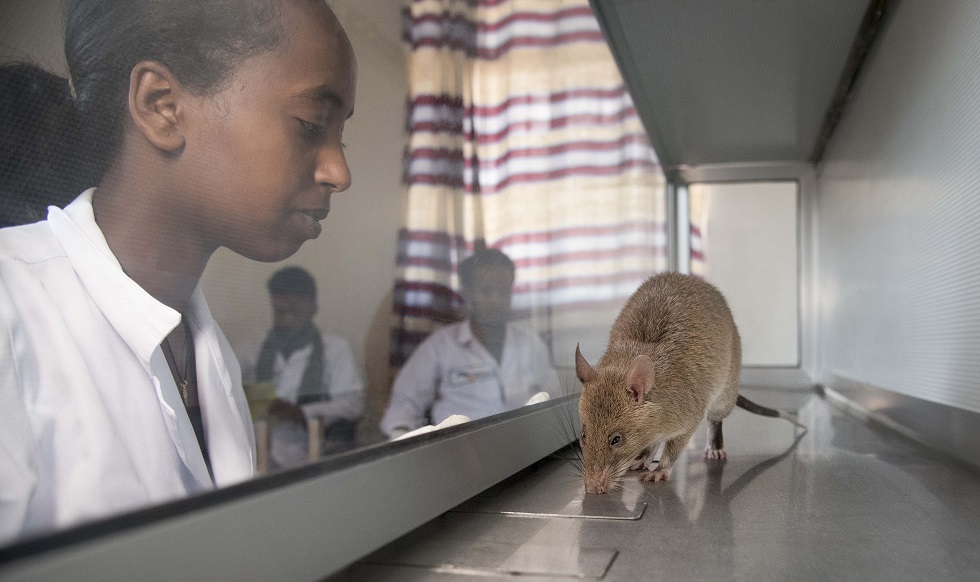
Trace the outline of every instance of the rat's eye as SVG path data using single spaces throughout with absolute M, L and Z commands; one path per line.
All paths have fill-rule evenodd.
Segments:
M 622 441 L 622 437 L 618 434 L 615 434 L 610 437 L 609 442 L 610 446 L 611 446 L 615 447 L 620 445 Z
M 584 440 L 586 435 L 586 431 L 584 426 L 583 426 L 581 431 L 580 440 Z

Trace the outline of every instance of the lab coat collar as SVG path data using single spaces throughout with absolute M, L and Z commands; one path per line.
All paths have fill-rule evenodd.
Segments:
M 460 324 L 456 332 L 456 341 L 460 346 L 469 347 L 476 339 L 472 332 L 471 321 L 470 319 L 465 319 Z M 511 341 L 511 336 L 513 332 L 512 327 L 512 322 L 507 322 L 505 329 L 505 345 Z
M 124 273 L 119 262 L 110 249 L 102 232 L 96 223 L 92 203 L 94 188 L 84 192 L 63 210 L 53 206 L 48 208 L 48 221 L 55 236 L 61 243 L 71 264 L 95 303 L 113 327 L 138 356 L 149 373 L 152 353 L 179 323 L 181 317 L 178 312 L 154 298 Z
M 466 347 L 468 347 L 474 339 L 471 326 L 471 320 L 466 319 L 461 322 L 458 328 L 456 335 L 456 340 L 459 345 Z
M 180 322 L 181 314 L 156 299 L 125 274 L 95 221 L 92 199 L 95 188 L 83 193 L 63 210 L 53 207 L 48 208 L 48 221 L 55 236 L 61 243 L 72 266 L 98 308 L 140 360 L 149 375 L 153 374 L 150 361 L 164 339 Z M 249 432 L 251 428 L 236 401 L 233 383 L 226 360 L 234 355 L 222 353 L 218 330 L 199 286 L 192 293 L 187 312 L 195 344 L 199 392 L 215 482 L 220 485 L 239 481 L 250 476 L 254 465 Z M 173 387 L 157 394 L 167 410 L 181 418 L 171 418 L 171 436 L 183 461 L 201 485 L 210 486 L 211 481 L 173 380 L 168 375 L 162 383 Z

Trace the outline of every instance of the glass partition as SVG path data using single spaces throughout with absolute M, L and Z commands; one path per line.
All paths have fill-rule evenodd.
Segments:
M 518 21 L 505 12 L 476 14 L 468 1 L 451 2 L 449 12 L 409 14 L 408 45 L 402 45 L 402 1 L 330 3 L 357 60 L 356 74 L 329 12 L 287 5 L 265 14 L 266 0 L 242 3 L 255 18 L 231 19 L 217 12 L 208 34 L 177 44 L 202 43 L 199 53 L 145 53 L 117 88 L 87 84 L 98 56 L 83 52 L 66 57 L 64 2 L 43 0 L 33 12 L 16 3 L 0 3 L 0 61 L 13 82 L 1 82 L 5 128 L 3 184 L 3 289 L 0 395 L 4 417 L 0 463 L 0 546 L 80 526 L 98 527 L 99 520 L 247 484 L 251 478 L 301 472 L 369 447 L 394 447 L 389 439 L 463 416 L 479 422 L 578 390 L 572 364 L 576 344 L 592 362 L 600 356 L 617 309 L 645 278 L 667 267 L 664 177 L 586 0 L 561 4 L 525 29 L 511 27 L 509 42 L 493 35 L 446 39 L 430 37 L 432 18 L 474 24 L 468 34 Z M 136 3 L 110 15 L 74 14 L 68 46 L 113 47 L 116 56 L 143 55 L 142 37 L 123 34 L 147 26 Z M 209 2 L 170 0 L 160 5 L 178 8 L 156 33 L 203 20 Z M 459 96 L 431 84 L 437 64 L 447 76 L 478 71 Z M 387 425 L 399 376 L 425 348 L 431 363 L 403 376 L 402 413 Z M 256 91 L 279 107 L 263 127 L 243 111 L 259 102 Z M 88 101 L 117 106 L 100 123 L 74 117 Z M 483 248 L 500 252 L 506 262 L 466 266 Z M 281 96 L 290 74 L 320 83 Z M 309 34 L 282 40 L 268 18 Z M 268 202 L 284 191 L 292 197 L 285 219 Z M 574 423 L 568 417 L 548 428 L 574 440 Z M 41 64 L 48 72 L 6 66 L 16 60 Z M 465 62 L 439 62 L 440 45 Z M 535 58 L 500 58 L 519 48 Z M 312 60 L 287 58 L 292 50 L 306 50 Z M 252 25 L 236 39 L 219 36 Z M 208 128 L 184 124 L 207 118 Z M 87 33 L 106 41 L 87 45 Z M 87 276 L 81 263 L 99 266 Z

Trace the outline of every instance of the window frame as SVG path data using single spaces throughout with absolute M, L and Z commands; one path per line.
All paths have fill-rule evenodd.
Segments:
M 806 162 L 772 162 L 761 163 L 713 164 L 683 167 L 669 173 L 668 179 L 672 186 L 668 191 L 673 227 L 669 241 L 672 265 L 686 265 L 689 273 L 690 261 L 685 262 L 679 253 L 690 246 L 680 242 L 680 237 L 690 236 L 689 215 L 683 213 L 688 207 L 686 199 L 689 185 L 695 183 L 793 182 L 797 183 L 797 343 L 798 359 L 796 365 L 778 366 L 743 366 L 741 384 L 774 388 L 813 389 L 817 362 L 816 343 L 816 304 L 814 295 L 817 259 L 813 237 L 815 230 L 816 179 L 813 165 Z

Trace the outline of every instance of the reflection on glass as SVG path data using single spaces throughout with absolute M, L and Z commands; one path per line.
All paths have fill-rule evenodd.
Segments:
M 391 401 L 381 422 L 382 431 L 392 439 L 425 425 L 438 425 L 453 415 L 462 415 L 471 420 L 510 410 L 523 405 L 540 391 L 557 397 L 561 392 L 557 373 L 551 365 L 548 348 L 531 327 L 511 321 L 511 301 L 515 270 L 514 262 L 498 249 L 478 248 L 474 254 L 460 263 L 459 271 L 463 297 L 470 313 L 466 320 L 445 327 L 430 335 L 414 352 L 402 368 L 393 386 Z
M 83 155 L 87 191 L 68 193 L 51 181 L 52 192 L 29 202 L 40 207 L 74 198 L 64 209 L 52 205 L 45 221 L 0 230 L 0 476 L 0 543 L 251 479 L 256 467 L 253 427 L 234 353 L 212 316 L 198 283 L 213 253 L 221 246 L 256 261 L 282 261 L 319 234 L 333 194 L 348 189 L 351 179 L 340 137 L 353 108 L 356 72 L 351 44 L 326 3 L 283 3 L 274 11 L 267 0 L 240 1 L 232 12 L 224 2 L 194 0 L 144 1 L 68 1 L 64 45 L 79 130 L 58 137 L 76 141 L 77 150 L 50 148 L 27 162 L 41 168 Z M 32 127 L 15 146 L 32 152 L 34 139 L 51 144 L 49 120 L 64 97 L 53 93 L 31 117 L 12 120 Z M 4 156 L 3 176 L 26 173 Z M 23 110 L 5 103 L 0 111 L 11 118 Z M 3 222 L 21 221 L 25 213 L 12 212 Z M 22 183 L 4 182 L 23 195 Z M 24 98 L 5 91 L 4 100 Z
M 364 383 L 348 342 L 339 336 L 323 332 L 314 325 L 313 319 L 318 309 L 316 282 L 310 273 L 301 267 L 293 266 L 278 270 L 267 282 L 272 307 L 273 326 L 258 348 L 239 355 L 246 392 L 254 419 L 268 423 L 268 442 L 261 438 L 257 444 L 260 458 L 264 458 L 267 446 L 272 468 L 285 468 L 300 465 L 321 455 L 347 451 L 355 447 L 357 424 L 364 412 Z
M 54 204 L 50 221 L 0 232 L 0 412 L 0 542 L 195 494 L 334 452 L 384 439 L 379 427 L 399 368 L 432 332 L 446 324 L 464 302 L 473 310 L 465 328 L 485 355 L 478 368 L 456 367 L 454 377 L 471 396 L 489 368 L 508 369 L 491 385 L 494 406 L 475 398 L 459 410 L 476 417 L 522 405 L 537 391 L 563 394 L 576 390 L 571 374 L 557 378 L 552 364 L 570 363 L 576 342 L 597 353 L 617 310 L 642 280 L 666 267 L 664 179 L 636 111 L 585 0 L 557 3 L 530 14 L 505 4 L 488 13 L 470 2 L 411 3 L 407 27 L 410 55 L 407 69 L 401 47 L 402 2 L 332 1 L 358 53 L 357 115 L 344 136 L 358 178 L 353 193 L 325 200 L 351 183 L 339 135 L 353 107 L 355 78 L 346 39 L 319 3 L 283 3 L 281 12 L 263 10 L 278 0 L 243 0 L 236 15 L 211 0 L 148 0 L 70 0 L 66 39 L 61 0 L 38 0 L 49 20 L 42 34 L 0 43 L 0 61 L 68 52 L 44 64 L 60 74 L 53 89 L 7 99 L 14 84 L 2 83 L 4 123 L 13 118 L 26 140 L 6 139 L 2 185 L 4 225 L 42 220 Z M 315 314 L 289 338 L 269 331 L 267 280 L 287 257 L 316 279 Z M 483 240 L 513 259 L 506 301 L 493 297 L 500 272 L 468 290 L 460 263 Z M 502 45 L 477 31 L 505 20 L 533 41 Z M 316 394 L 313 321 L 324 349 L 321 392 Z M 443 416 L 433 396 L 432 406 L 410 419 L 413 427 Z M 27 13 L 5 2 L 0 22 L 27 22 Z M 511 307 L 507 321 L 481 315 L 497 303 Z M 42 112 L 15 113 L 7 104 L 40 105 Z M 536 58 L 501 59 L 512 50 L 530 51 Z M 334 367 L 332 345 L 350 348 Z M 380 42 L 375 33 L 389 23 L 396 30 Z M 30 67 L 34 90 L 48 82 Z M 561 33 L 570 26 L 582 32 L 566 43 Z M 340 368 L 350 371 L 349 382 L 332 378 Z M 407 93 L 411 102 L 407 121 L 402 107 Z M 88 11 L 102 5 L 126 9 Z

